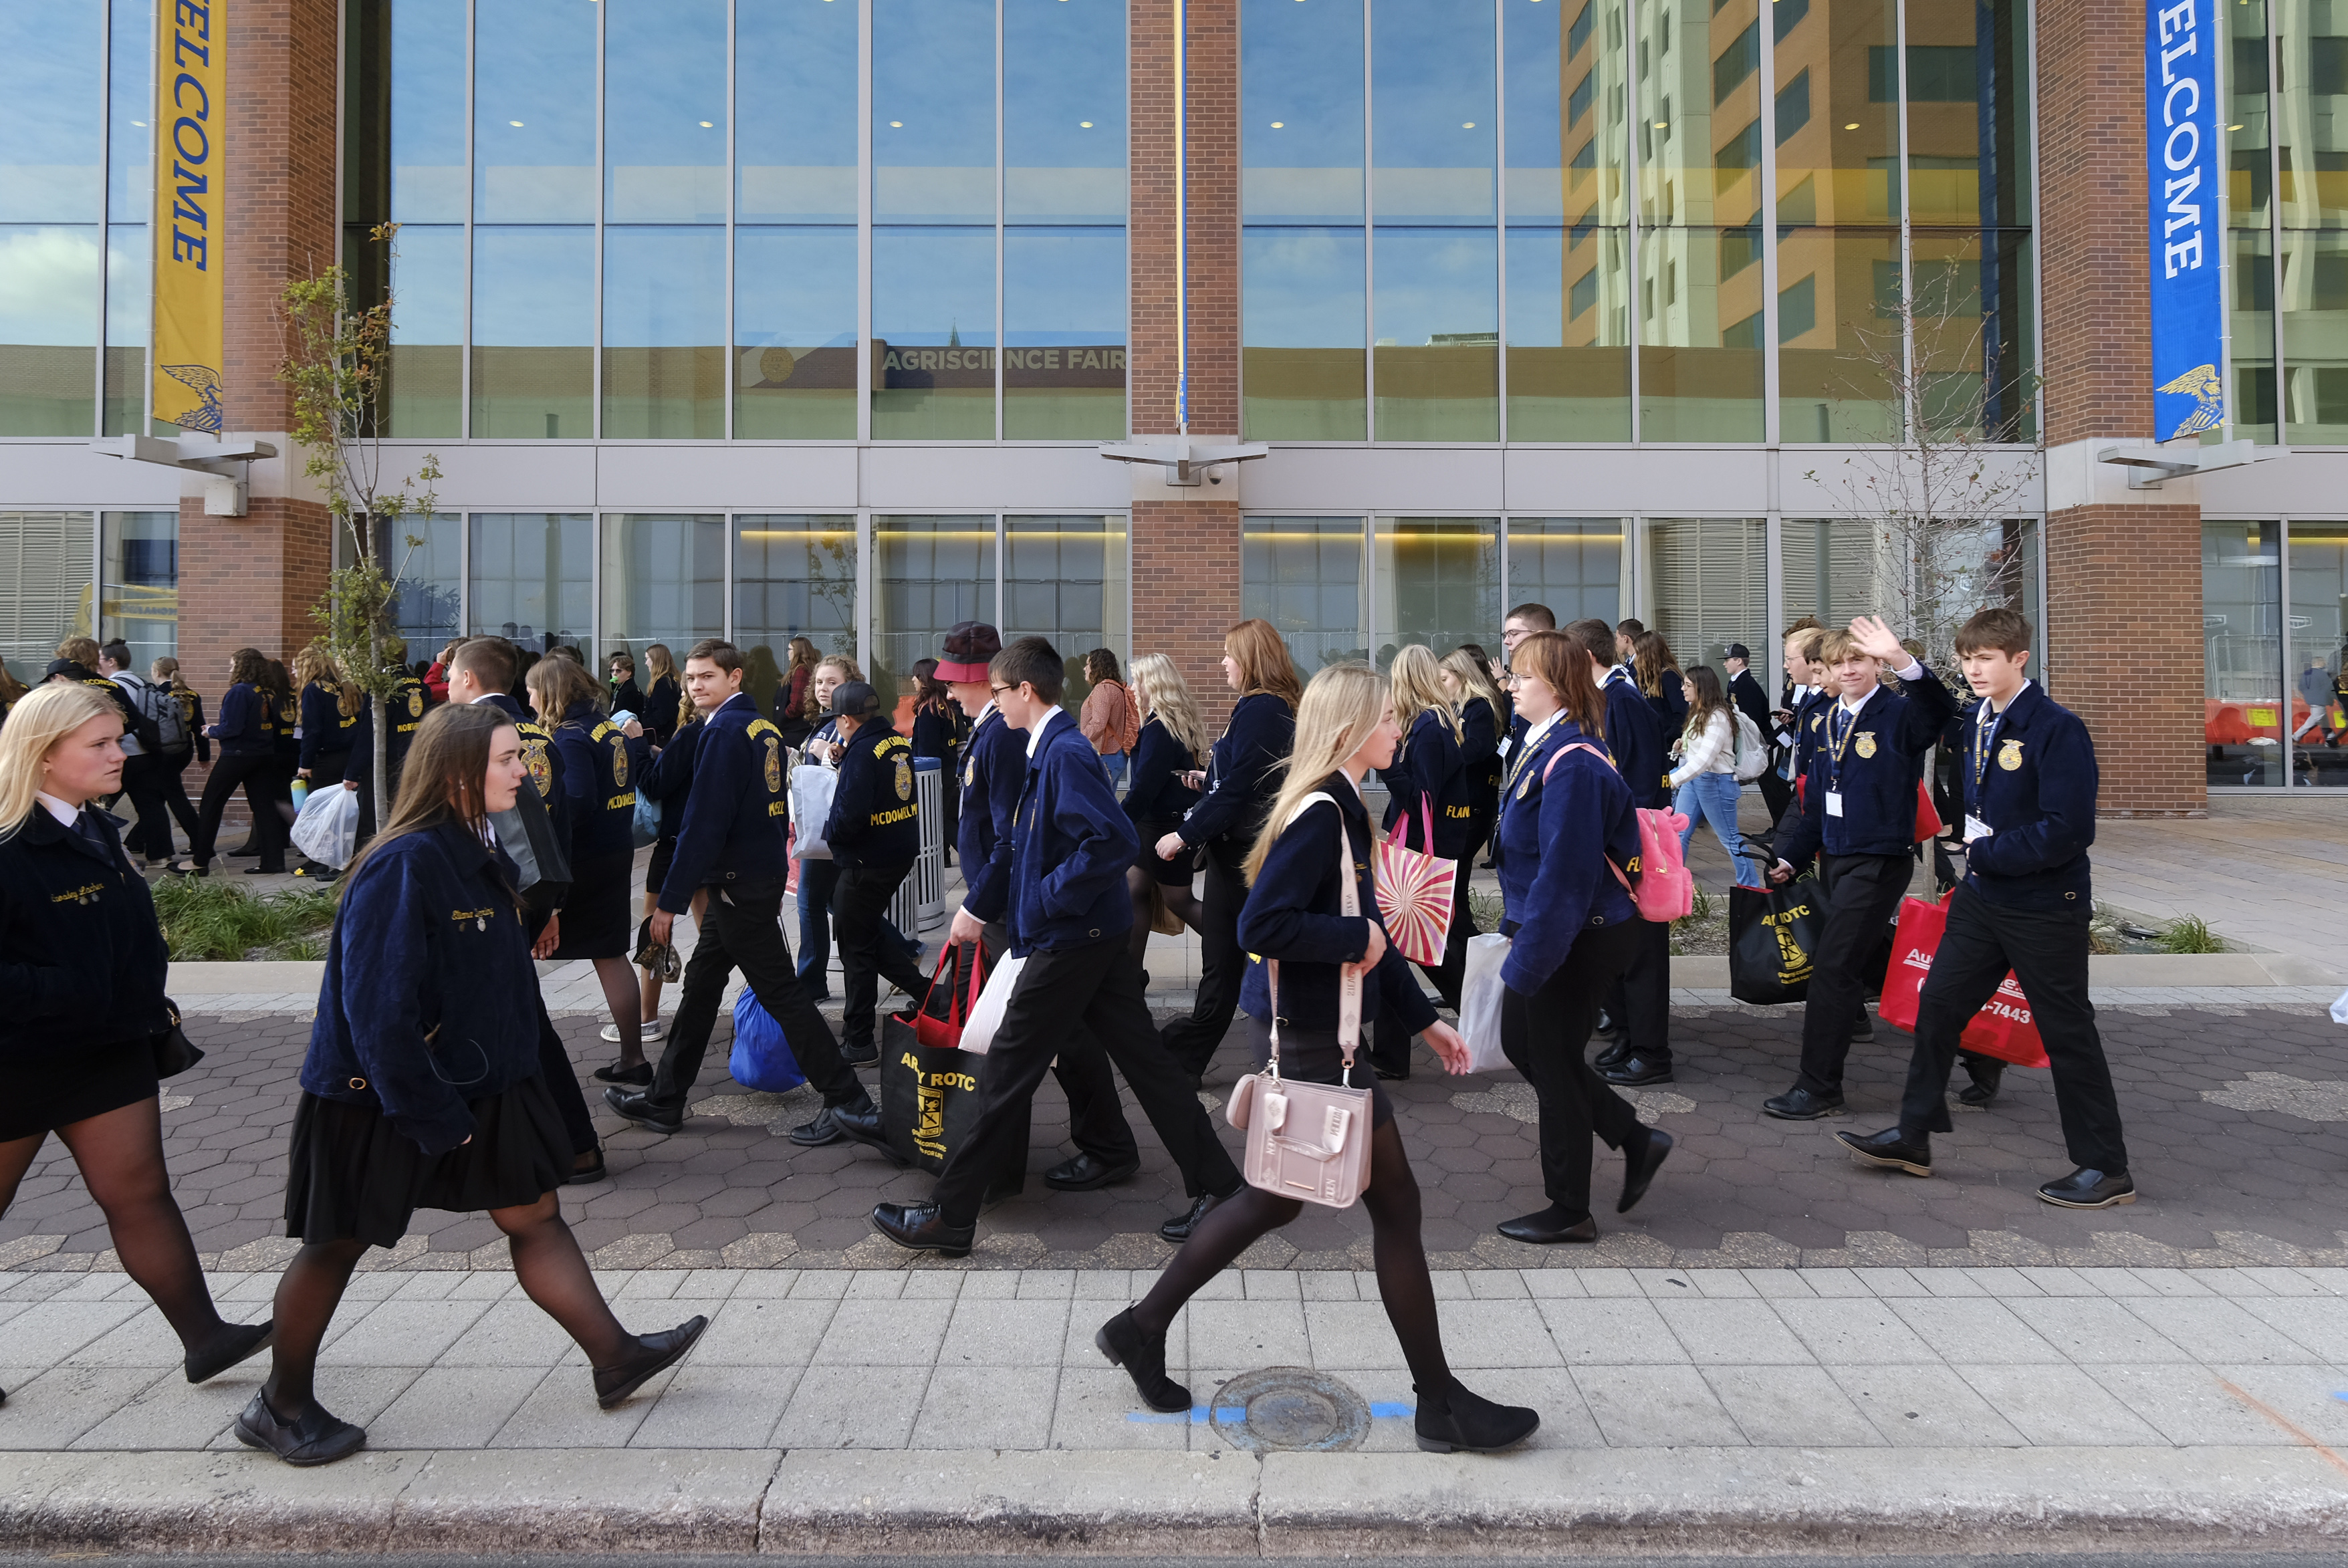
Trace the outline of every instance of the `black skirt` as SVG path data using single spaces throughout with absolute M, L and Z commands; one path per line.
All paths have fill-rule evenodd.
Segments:
M 291 1135 L 285 1234 L 306 1244 L 355 1240 L 391 1248 L 407 1233 L 415 1210 L 424 1208 L 466 1213 L 531 1204 L 562 1184 L 573 1164 L 571 1138 L 543 1080 L 532 1075 L 499 1094 L 468 1102 L 477 1126 L 471 1141 L 437 1158 L 427 1156 L 373 1106 L 302 1094 Z
M 560 945 L 551 957 L 555 961 L 629 956 L 635 918 L 631 897 L 633 879 L 633 849 L 623 849 L 583 858 L 572 866 L 573 879 L 561 907 Z
M 8 1093 L 0 1099 L 0 1143 L 35 1136 L 156 1096 L 159 1085 L 151 1040 L 141 1040 L 95 1046 L 64 1045 L 52 1056 L 15 1059 L 10 1063 Z
M 1169 860 L 1159 857 L 1155 846 L 1167 834 L 1178 831 L 1180 819 L 1148 820 L 1137 825 L 1141 842 L 1137 862 L 1148 867 L 1158 883 L 1167 886 L 1191 887 L 1195 874 L 1198 851 L 1194 848 L 1183 847 Z
M 1309 1031 L 1292 1025 L 1282 1030 L 1281 1069 L 1282 1078 L 1338 1086 L 1345 1081 L 1344 1058 L 1334 1030 Z M 1372 1067 L 1369 1050 L 1365 1047 L 1356 1050 L 1351 1078 L 1351 1087 L 1369 1089 L 1373 1104 L 1373 1128 L 1381 1127 L 1395 1120 L 1392 1102 Z M 1252 1071 L 1262 1071 L 1271 1051 L 1271 1023 L 1247 1016 Z
M 645 890 L 656 898 L 663 886 L 673 862 L 676 845 L 676 836 L 665 833 L 655 840 L 647 865 Z

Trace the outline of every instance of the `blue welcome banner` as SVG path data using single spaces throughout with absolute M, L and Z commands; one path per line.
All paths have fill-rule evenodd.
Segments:
M 2156 439 L 2166 440 L 2217 428 L 2225 418 L 2222 333 L 2222 228 L 2220 219 L 2219 53 L 2223 46 L 2215 0 L 2148 0 L 2146 41 L 2151 364 Z

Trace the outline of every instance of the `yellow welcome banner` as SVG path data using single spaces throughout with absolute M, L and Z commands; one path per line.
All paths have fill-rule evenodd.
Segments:
M 153 396 L 155 417 L 191 431 L 221 434 L 224 296 L 222 225 L 224 215 L 226 100 L 218 0 L 164 0 L 160 6 L 157 80 Z

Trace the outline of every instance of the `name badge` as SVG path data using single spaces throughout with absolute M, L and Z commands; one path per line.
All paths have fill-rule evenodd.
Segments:
M 1964 840 L 1968 844 L 1992 835 L 1993 829 L 1979 817 L 1969 814 L 1965 818 L 1964 828 Z
M 1513 737 L 1504 737 L 1498 743 L 1497 753 L 1499 756 L 1506 757 L 1513 746 Z
M 1842 793 L 1838 791 L 1828 791 L 1824 796 L 1826 815 L 1830 817 L 1839 818 L 1845 815 Z

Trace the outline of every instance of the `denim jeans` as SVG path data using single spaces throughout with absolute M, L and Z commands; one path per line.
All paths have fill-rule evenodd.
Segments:
M 1710 772 L 1695 774 L 1677 788 L 1673 809 L 1686 817 L 1688 825 L 1680 835 L 1684 861 L 1695 827 L 1707 820 L 1718 840 L 1731 859 L 1736 885 L 1751 887 L 1762 886 L 1759 868 L 1743 854 L 1744 845 L 1736 825 L 1738 799 L 1742 788 L 1733 774 Z
M 798 898 L 800 938 L 796 974 L 809 996 L 821 999 L 829 996 L 829 972 L 831 958 L 831 934 L 829 922 L 840 874 L 838 862 L 828 859 L 801 860 Z M 880 926 L 885 936 L 917 962 L 923 949 L 884 917 Z

